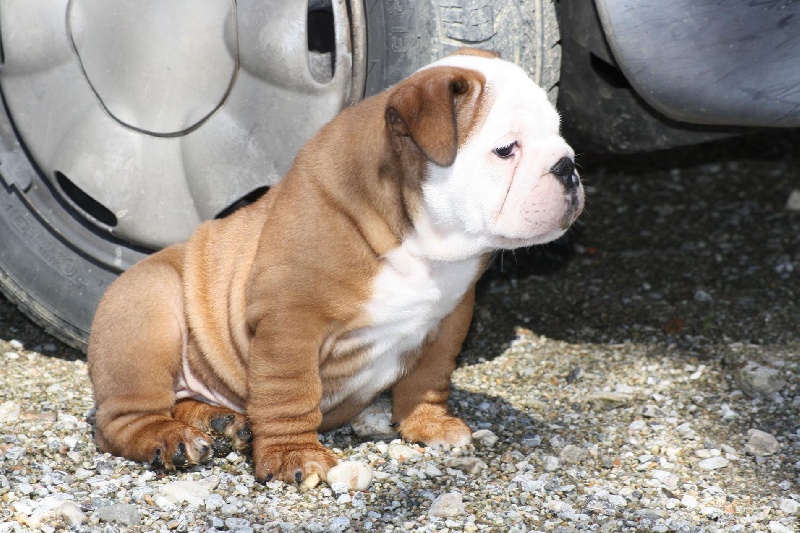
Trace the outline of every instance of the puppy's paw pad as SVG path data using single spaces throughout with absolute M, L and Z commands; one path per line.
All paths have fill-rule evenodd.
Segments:
M 457 418 L 449 415 L 427 417 L 415 417 L 404 420 L 399 427 L 399 431 L 404 439 L 414 442 L 420 442 L 432 447 L 444 447 L 465 446 L 471 442 L 472 431 L 464 422 Z
M 254 446 L 253 457 L 257 480 L 264 482 L 275 480 L 299 484 L 310 475 L 315 474 L 321 479 L 325 479 L 328 470 L 338 463 L 338 458 L 320 443 L 303 445 L 292 444 L 288 445 Z

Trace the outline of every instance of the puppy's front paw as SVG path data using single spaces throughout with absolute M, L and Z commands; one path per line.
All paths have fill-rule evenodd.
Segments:
M 316 474 L 322 479 L 326 479 L 328 470 L 338 463 L 337 457 L 329 450 L 317 441 L 315 435 L 314 442 L 298 444 L 280 444 L 260 445 L 257 440 L 253 445 L 253 457 L 256 479 L 261 482 L 268 482 L 274 480 L 279 480 L 289 483 L 294 482 L 299 483 L 312 474 Z
M 416 442 L 421 442 L 429 446 L 438 447 L 465 446 L 471 442 L 471 430 L 463 421 L 438 409 L 419 409 L 404 419 L 399 425 L 399 432 L 404 439 Z

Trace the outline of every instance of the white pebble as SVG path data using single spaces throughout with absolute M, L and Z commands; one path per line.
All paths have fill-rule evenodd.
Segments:
M 420 452 L 406 445 L 396 442 L 394 442 L 389 445 L 388 452 L 389 459 L 394 459 L 400 461 L 409 460 L 418 458 L 421 454 Z
M 89 519 L 86 515 L 76 503 L 72 501 L 66 501 L 60 505 L 56 511 L 61 517 L 73 527 L 77 527 L 85 523 Z
M 771 533 L 794 533 L 794 529 L 791 528 L 777 521 L 770 521 L 768 525 L 769 525 L 769 529 Z
M 633 387 L 629 385 L 621 383 L 619 383 L 615 385 L 615 391 L 616 393 L 625 394 L 632 394 L 634 391 Z
M 700 513 L 711 519 L 715 519 L 720 518 L 723 514 L 722 510 L 716 507 L 710 506 L 705 506 L 700 509 Z
M 79 480 L 85 480 L 94 475 L 93 471 L 82 468 L 78 468 L 75 472 L 75 478 Z
M 555 513 L 568 512 L 572 509 L 570 505 L 560 500 L 551 500 L 547 502 L 547 508 Z
M 231 515 L 236 514 L 238 511 L 237 505 L 226 503 L 220 507 L 220 513 L 224 515 Z
M 8 342 L 9 347 L 15 350 L 22 350 L 24 349 L 24 345 L 19 341 L 15 339 L 13 339 Z
M 223 498 L 220 494 L 213 493 L 208 496 L 205 501 L 205 506 L 208 510 L 213 511 L 222 507 L 225 503 Z
M 369 488 L 372 480 L 372 469 L 368 465 L 355 461 L 345 461 L 335 466 L 328 471 L 327 476 L 327 482 L 333 488 L 335 484 L 344 484 L 348 490 L 365 491 Z
M 57 510 L 64 502 L 63 495 L 59 495 L 59 497 L 51 496 L 46 497 L 36 502 L 36 507 L 32 511 L 26 522 L 31 527 L 37 528 L 44 523 L 51 520 L 59 514 Z
M 787 514 L 797 514 L 800 510 L 800 502 L 790 498 L 786 498 L 781 500 L 779 506 L 780 510 Z
M 445 493 L 436 498 L 429 509 L 429 514 L 433 516 L 444 517 L 444 518 L 461 516 L 466 513 L 465 505 L 462 500 L 462 493 L 455 491 L 453 492 Z
M 623 496 L 617 495 L 608 495 L 608 502 L 617 507 L 623 507 L 627 506 L 627 500 Z
M 182 481 L 174 481 L 163 486 L 159 489 L 159 493 L 169 502 L 175 504 L 179 504 L 183 502 L 187 502 L 191 505 L 202 505 L 210 494 L 209 488 L 197 482 L 188 480 Z
M 644 420 L 640 419 L 632 422 L 627 428 L 631 431 L 640 431 L 646 428 L 646 423 Z
M 713 456 L 703 460 L 698 463 L 698 467 L 704 470 L 714 470 L 726 467 L 730 461 L 720 456 Z
M 665 471 L 661 470 L 654 470 L 652 473 L 652 477 L 660 482 L 667 488 L 671 490 L 675 490 L 678 488 L 679 480 L 678 476 L 670 472 Z
M 695 509 L 698 505 L 698 499 L 691 495 L 687 494 L 681 498 L 681 504 L 685 507 L 689 509 Z
M 6 401 L 0 405 L 0 423 L 9 423 L 17 420 L 20 415 L 21 409 L 19 405 L 11 401 Z

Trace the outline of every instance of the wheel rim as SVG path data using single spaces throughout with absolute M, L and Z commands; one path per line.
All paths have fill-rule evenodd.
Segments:
M 152 251 L 186 238 L 201 221 L 222 215 L 242 200 L 274 184 L 285 174 L 300 146 L 344 105 L 360 98 L 363 92 L 363 47 L 365 30 L 360 9 L 349 9 L 344 0 L 295 0 L 280 2 L 249 0 L 135 0 L 65 0 L 57 3 L 25 2 L 4 4 L 0 25 L 4 60 L 0 88 L 17 135 L 52 196 L 30 184 L 38 177 L 2 175 L 26 194 L 29 205 L 81 252 L 115 268 L 126 268 L 141 255 L 120 253 L 120 245 Z M 63 204 L 78 221 L 65 222 Z

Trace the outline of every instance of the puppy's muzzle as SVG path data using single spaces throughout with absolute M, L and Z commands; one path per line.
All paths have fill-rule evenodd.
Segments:
M 562 157 L 551 167 L 550 171 L 563 185 L 567 193 L 572 193 L 576 191 L 580 183 L 579 178 L 575 172 L 575 164 L 573 160 L 568 157 Z

